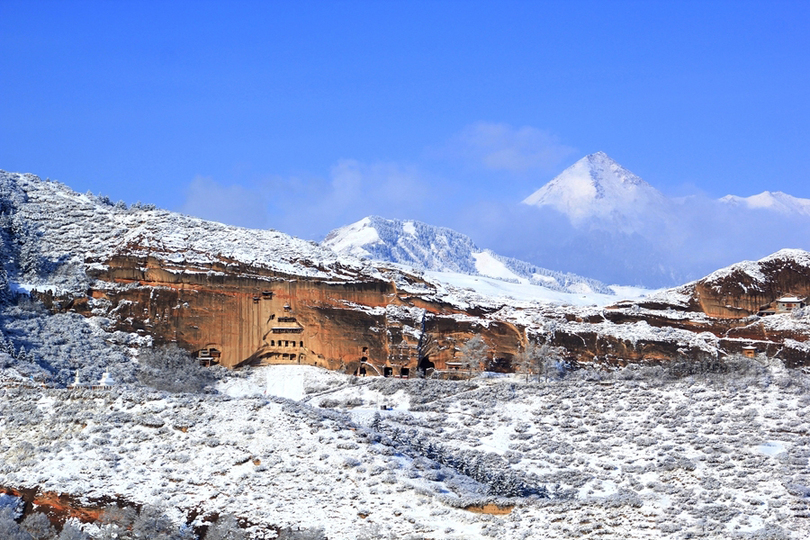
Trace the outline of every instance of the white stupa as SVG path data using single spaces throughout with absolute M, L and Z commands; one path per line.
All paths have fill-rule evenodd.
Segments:
M 115 385 L 115 383 L 114 379 L 110 376 L 109 372 L 104 372 L 101 378 L 98 383 L 98 386 L 111 386 Z
M 84 387 L 88 386 L 84 384 L 80 381 L 79 373 L 79 370 L 77 369 L 75 373 L 75 377 L 73 383 L 68 387 L 71 388 L 78 388 Z

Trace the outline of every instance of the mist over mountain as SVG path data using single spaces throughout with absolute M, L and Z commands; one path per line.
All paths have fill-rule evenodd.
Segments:
M 767 192 L 749 197 L 729 195 L 718 200 L 702 194 L 676 198 L 667 196 L 601 151 L 581 159 L 527 197 L 518 205 L 482 205 L 453 227 L 470 235 L 480 245 L 505 256 L 521 259 L 546 268 L 587 276 L 604 282 L 643 285 L 649 287 L 671 286 L 696 279 L 712 270 L 742 259 L 756 259 L 783 248 L 810 249 L 810 201 L 778 192 Z

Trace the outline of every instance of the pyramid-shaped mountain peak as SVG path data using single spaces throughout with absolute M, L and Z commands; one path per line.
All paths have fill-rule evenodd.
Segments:
M 637 214 L 638 210 L 651 204 L 662 204 L 665 199 L 661 193 L 639 177 L 612 159 L 605 153 L 600 151 L 586 156 L 579 160 L 524 200 L 525 204 L 541 207 L 549 206 L 565 214 L 576 224 L 592 217 L 616 219 L 618 217 Z

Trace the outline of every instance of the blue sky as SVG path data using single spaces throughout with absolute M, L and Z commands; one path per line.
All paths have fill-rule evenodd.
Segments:
M 667 194 L 750 195 L 769 189 L 810 198 L 809 126 L 810 2 L 278 2 L 0 2 L 0 168 L 58 179 L 80 192 L 90 190 L 132 203 L 138 200 L 235 224 L 275 228 L 317 240 L 334 227 L 372 213 L 448 225 L 463 221 L 484 202 L 518 202 L 584 154 L 602 150 Z

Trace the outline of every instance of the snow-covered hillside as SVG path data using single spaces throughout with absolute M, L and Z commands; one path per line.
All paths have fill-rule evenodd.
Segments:
M 447 228 L 433 226 L 416 221 L 407 221 L 388 219 L 375 216 L 369 216 L 357 222 L 332 231 L 326 237 L 322 244 L 341 254 L 411 265 L 418 269 L 467 273 L 477 273 L 476 263 L 473 254 L 481 252 L 469 237 Z
M 44 181 L 33 175 L 0 171 L 0 203 L 6 218 L 14 221 L 12 228 L 25 238 L 26 255 L 39 256 L 47 271 L 43 273 L 41 268 L 24 268 L 21 276 L 11 276 L 34 286 L 60 286 L 81 290 L 85 264 L 105 260 L 122 251 L 135 255 L 163 257 L 174 263 L 208 264 L 230 260 L 293 275 L 339 279 L 347 271 L 359 273 L 377 271 L 353 257 L 341 256 L 314 243 L 272 230 L 255 230 L 230 226 L 159 209 L 150 206 L 115 204 L 105 197 L 77 193 L 61 183 Z
M 0 236 L 5 266 L 0 267 L 0 489 L 60 494 L 90 508 L 110 500 L 166 514 L 162 539 L 192 540 L 219 516 L 235 516 L 229 539 L 513 539 L 606 536 L 628 538 L 807 538 L 810 495 L 807 404 L 810 381 L 801 369 L 807 363 L 810 310 L 716 321 L 695 302 L 696 283 L 631 302 L 612 302 L 626 296 L 594 292 L 601 283 L 547 271 L 479 249 L 465 236 L 419 223 L 369 219 L 329 239 L 340 252 L 273 231 L 240 229 L 142 206 L 128 207 L 30 176 L 4 173 L 0 176 Z M 359 318 L 359 326 L 345 326 L 349 341 L 365 333 L 419 335 L 419 320 L 436 336 L 455 334 L 444 350 L 463 350 L 462 325 L 478 337 L 516 336 L 526 347 L 503 356 L 505 370 L 527 368 L 520 355 L 530 343 L 547 352 L 531 359 L 532 374 L 483 373 L 466 381 L 437 380 L 439 376 L 462 376 L 449 368 L 430 379 L 363 378 L 310 365 L 283 365 L 233 371 L 205 367 L 176 346 L 151 347 L 156 325 L 181 320 L 185 299 L 153 312 L 131 309 L 126 316 L 143 324 L 130 330 L 116 330 L 119 313 L 140 301 L 186 285 L 169 280 L 150 286 L 138 271 L 158 259 L 169 278 L 184 272 L 221 279 L 267 269 L 275 282 L 322 282 L 334 305 L 314 325 L 322 332 L 330 318 Z M 723 307 L 745 293 L 755 296 L 755 308 L 790 285 L 792 292 L 810 291 L 810 253 L 787 249 L 755 263 L 742 263 L 706 277 L 707 292 L 717 289 Z M 133 539 L 127 528 L 101 522 L 82 525 L 75 520 L 71 540 Z M 138 259 L 133 273 L 107 281 L 91 272 L 121 253 Z M 22 289 L 70 291 L 86 306 L 45 304 L 52 295 L 13 293 L 8 281 Z M 397 302 L 359 304 L 357 291 L 382 286 Z M 214 314 L 218 298 L 194 322 L 228 325 L 238 309 Z M 65 387 L 74 380 L 95 384 L 105 372 L 115 380 L 114 388 Z M 0 538 L 18 523 L 0 508 Z M 746 360 L 735 353 L 753 342 L 762 355 Z M 359 259 L 385 250 L 400 263 Z M 251 317 L 266 300 L 245 296 Z M 383 364 L 392 357 L 368 354 L 366 365 Z M 3 496 L 0 506 L 20 508 L 13 496 Z M 413 272 L 406 267 L 430 264 L 435 269 Z M 107 293 L 133 290 L 133 300 Z M 47 508 L 27 504 L 29 514 Z
M 64 292 L 84 292 L 89 284 L 85 271 L 117 254 L 158 257 L 174 265 L 209 265 L 219 262 L 232 262 L 267 269 L 287 275 L 326 279 L 382 279 L 378 261 L 403 263 L 402 270 L 433 270 L 428 279 L 462 288 L 470 288 L 463 275 L 487 276 L 509 283 L 508 292 L 494 290 L 483 282 L 473 287 L 480 295 L 534 300 L 558 303 L 608 303 L 617 291 L 595 280 L 548 270 L 523 262 L 478 249 L 469 238 L 457 232 L 416 222 L 405 222 L 372 217 L 333 232 L 323 246 L 276 231 L 247 229 L 204 220 L 144 205 L 113 204 L 107 197 L 77 193 L 61 183 L 44 181 L 34 175 L 0 172 L 0 195 L 6 220 L 14 223 L 6 228 L 15 231 L 15 238 L 5 238 L 5 246 L 22 252 L 8 255 L 23 264 L 6 267 L 13 287 Z M 626 289 L 621 291 L 636 297 L 647 292 Z M 519 285 L 528 285 L 524 293 Z
M 224 395 L 170 394 L 133 389 L 104 392 L 0 388 L 0 485 L 71 494 L 88 504 L 108 496 L 165 512 L 176 525 L 161 538 L 191 540 L 188 529 L 209 524 L 218 514 L 239 517 L 250 540 L 277 538 L 278 529 L 301 531 L 284 539 L 500 539 L 596 537 L 625 538 L 807 538 L 809 506 L 807 376 L 761 365 L 753 372 L 671 379 L 663 369 L 630 367 L 610 373 L 589 370 L 537 382 L 519 377 L 450 382 L 351 377 L 302 366 L 263 368 L 223 384 Z M 107 525 L 80 525 L 97 539 L 113 538 Z
M 467 236 L 451 229 L 429 225 L 421 222 L 386 219 L 375 216 L 369 216 L 357 222 L 330 232 L 322 244 L 341 254 L 395 263 L 425 271 L 434 279 L 457 283 L 459 274 L 485 277 L 517 284 L 535 286 L 525 291 L 528 297 L 538 297 L 537 287 L 555 292 L 577 295 L 616 295 L 616 290 L 598 281 L 573 274 L 552 271 L 527 262 L 498 255 L 489 250 L 482 250 Z M 548 295 L 549 300 L 560 301 L 558 296 Z

